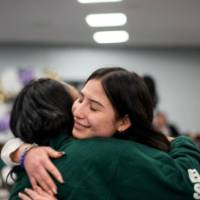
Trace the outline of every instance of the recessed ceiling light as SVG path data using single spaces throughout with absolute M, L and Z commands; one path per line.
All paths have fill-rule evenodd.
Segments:
M 88 25 L 92 27 L 102 27 L 117 26 L 121 26 L 127 23 L 127 18 L 125 14 L 121 13 L 108 13 L 106 14 L 91 14 L 87 16 L 85 18 Z
M 95 42 L 100 43 L 120 43 L 128 41 L 129 37 L 129 36 L 128 32 L 124 31 L 102 31 L 100 32 L 95 32 L 93 36 L 93 40 L 94 38 Z
M 82 4 L 87 3 L 102 3 L 115 2 L 120 2 L 124 0 L 78 0 L 79 3 L 84 3 Z

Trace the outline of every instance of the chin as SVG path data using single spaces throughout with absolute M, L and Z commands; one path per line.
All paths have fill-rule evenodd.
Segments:
M 90 137 L 87 137 L 87 135 L 83 133 L 78 132 L 80 131 L 74 130 L 72 132 L 73 137 L 79 139 L 85 139 Z

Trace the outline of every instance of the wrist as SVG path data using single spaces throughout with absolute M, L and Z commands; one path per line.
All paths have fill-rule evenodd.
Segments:
M 20 156 L 24 151 L 25 148 L 31 145 L 29 144 L 21 144 L 17 149 L 10 154 L 10 158 L 13 162 L 18 163 L 19 163 L 20 157 Z
M 21 151 L 19 158 L 19 163 L 21 168 L 24 168 L 24 161 L 27 154 L 31 149 L 37 147 L 38 145 L 34 143 L 33 144 L 29 144 L 23 147 L 23 149 Z

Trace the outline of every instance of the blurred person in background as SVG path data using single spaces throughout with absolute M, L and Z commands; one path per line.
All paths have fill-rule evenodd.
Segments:
M 152 76 L 148 75 L 145 75 L 142 77 L 148 88 L 152 99 L 154 110 L 156 109 L 159 102 L 159 98 L 158 96 L 156 84 L 155 80 Z
M 154 123 L 153 123 L 156 129 L 164 134 L 168 136 L 175 137 L 179 136 L 180 134 L 179 130 L 178 129 L 175 125 L 170 123 L 167 118 L 167 117 L 164 112 L 158 111 L 157 112 L 157 108 L 159 101 L 159 100 L 156 83 L 154 78 L 152 76 L 148 75 L 144 75 L 143 78 L 143 79 L 147 86 L 151 95 L 152 101 L 153 101 L 154 111 Z
M 200 149 L 200 132 L 192 131 L 188 131 L 183 134 L 188 136 L 195 142 L 199 149 Z
M 165 113 L 160 111 L 158 111 L 155 113 L 154 120 L 154 126 L 157 130 L 161 132 L 167 136 L 176 137 L 180 135 L 180 134 L 176 126 L 168 121 L 167 117 Z

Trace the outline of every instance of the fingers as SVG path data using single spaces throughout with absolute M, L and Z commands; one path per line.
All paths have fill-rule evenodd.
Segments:
M 18 195 L 21 200 L 33 200 L 27 196 L 27 195 L 23 193 L 19 193 Z
M 38 185 L 40 185 L 43 189 L 49 193 L 53 193 L 56 194 L 57 192 L 57 188 L 55 184 L 50 175 L 51 173 L 60 183 L 64 182 L 61 174 L 58 170 L 53 164 L 49 158 L 50 157 L 57 158 L 63 155 L 63 153 L 62 152 L 58 152 L 54 150 L 49 147 L 38 147 L 30 150 L 27 154 L 25 158 L 24 165 L 32 186 L 34 188 Z
M 37 154 L 38 152 L 40 156 L 34 157 L 36 162 L 38 163 L 38 166 L 42 167 L 53 175 L 53 177 L 61 183 L 64 183 L 63 177 L 62 176 L 58 169 L 55 166 L 49 158 L 49 157 L 54 158 L 58 158 L 64 155 L 65 154 L 64 152 L 60 152 L 56 151 L 53 149 L 49 147 L 38 147 L 37 150 L 38 148 Z M 48 182 L 50 183 L 49 187 L 53 187 L 52 181 L 53 180 L 48 178 Z M 36 150 L 30 150 L 34 153 L 35 155 L 36 151 Z M 29 155 L 31 153 L 30 151 Z M 30 156 L 32 156 L 31 154 Z M 31 169 L 31 166 L 30 167 Z
M 37 172 L 31 173 L 33 172 L 27 172 L 28 175 L 33 189 L 35 189 L 38 185 L 40 186 L 46 191 L 51 194 L 53 193 L 56 194 L 57 192 L 57 188 L 54 182 L 53 181 L 45 168 L 40 166 L 40 167 L 37 168 Z
M 45 147 L 49 157 L 54 158 L 58 158 L 64 155 L 66 153 L 64 152 L 60 152 L 55 150 L 50 147 Z
M 30 198 L 34 200 L 35 199 L 39 199 L 39 194 L 38 196 L 37 192 L 34 191 L 34 190 L 26 188 L 25 191 L 29 196 L 30 197 L 32 197 Z
M 18 195 L 20 199 L 25 200 L 57 200 L 55 196 L 51 195 L 44 191 L 39 187 L 37 187 L 37 189 L 35 191 L 31 189 L 26 188 L 25 191 L 25 193 L 19 193 Z
M 37 188 L 36 186 L 36 191 L 39 195 L 47 197 L 49 196 L 49 194 L 45 192 L 45 191 L 41 189 L 42 188 L 38 186 Z
M 34 177 L 37 181 L 37 185 L 41 186 L 42 188 L 42 189 L 51 194 L 54 193 L 52 194 L 57 194 L 57 188 L 55 184 L 50 176 L 46 170 L 47 169 L 41 168 L 42 169 L 38 170 L 38 174 L 35 174 L 35 177 Z
M 168 141 L 171 142 L 175 139 L 175 138 L 168 136 L 167 137 Z
M 49 200 L 52 199 L 53 200 L 57 200 L 56 197 L 51 195 L 51 196 L 39 187 L 37 187 L 36 190 L 36 192 L 40 195 L 44 197 L 49 198 Z
M 53 175 L 53 177 L 61 183 L 64 183 L 63 177 L 62 176 L 58 169 L 56 167 L 51 161 L 52 160 L 48 160 L 48 162 L 43 163 L 45 164 L 45 168 L 47 169 L 49 173 Z M 51 181 L 52 180 L 48 180 L 50 184 Z
M 29 179 L 33 189 L 35 189 L 37 186 L 37 182 L 35 178 L 31 176 L 29 176 Z
M 19 197 L 23 200 L 46 200 L 44 199 L 48 200 L 48 198 L 44 198 L 38 194 L 34 190 L 26 188 L 25 190 L 26 194 L 22 193 L 19 193 Z

